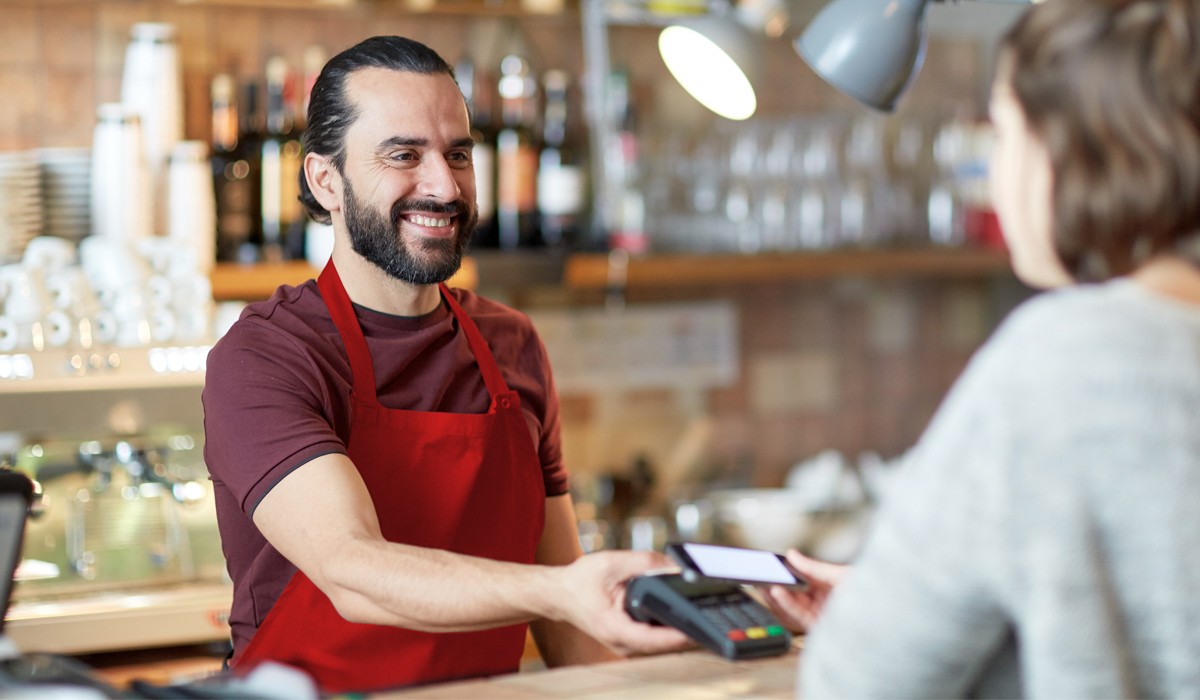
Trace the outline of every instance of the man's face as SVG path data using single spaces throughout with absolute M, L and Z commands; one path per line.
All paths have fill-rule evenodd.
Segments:
M 447 280 L 458 268 L 477 220 L 469 122 L 463 98 L 452 78 L 443 74 L 430 76 L 376 68 L 358 70 L 347 79 L 347 94 L 360 113 L 347 132 L 345 164 L 343 170 L 343 215 L 353 250 L 394 278 L 413 284 L 431 284 Z

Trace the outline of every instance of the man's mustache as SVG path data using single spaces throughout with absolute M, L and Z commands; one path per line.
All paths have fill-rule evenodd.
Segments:
M 470 214 L 470 207 L 465 201 L 461 199 L 446 203 L 438 202 L 425 199 L 405 199 L 397 202 L 392 206 L 391 217 L 393 226 L 398 225 L 401 217 L 405 212 L 418 212 L 434 214 L 448 214 L 460 216 L 465 219 Z

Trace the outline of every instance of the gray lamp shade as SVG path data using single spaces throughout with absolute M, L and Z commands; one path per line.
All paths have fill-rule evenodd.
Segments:
M 823 9 L 795 41 L 795 49 L 816 73 L 836 88 L 870 107 L 890 113 L 924 60 L 925 42 L 924 19 L 928 0 L 835 0 Z

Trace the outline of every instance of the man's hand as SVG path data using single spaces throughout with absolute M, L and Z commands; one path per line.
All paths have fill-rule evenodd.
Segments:
M 789 563 L 809 581 L 809 586 L 802 590 L 780 586 L 772 586 L 767 589 L 766 600 L 771 609 L 787 626 L 797 631 L 804 631 L 816 622 L 830 594 L 845 574 L 850 570 L 850 566 L 828 563 L 809 558 L 794 549 L 790 549 L 786 555 Z
M 614 651 L 623 655 L 660 653 L 682 649 L 691 643 L 685 634 L 669 627 L 658 627 L 635 621 L 624 611 L 625 583 L 629 578 L 654 570 L 676 568 L 665 555 L 653 552 L 605 551 L 583 556 L 568 566 L 551 568 L 561 600 L 558 606 L 560 618 L 585 632 Z

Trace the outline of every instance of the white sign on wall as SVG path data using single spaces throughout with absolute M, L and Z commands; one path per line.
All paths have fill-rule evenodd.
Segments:
M 731 302 L 710 302 L 627 306 L 619 310 L 599 308 L 533 312 L 529 314 L 547 348 L 559 393 L 606 391 L 630 388 L 718 387 L 732 385 L 738 378 L 738 338 L 736 309 Z

